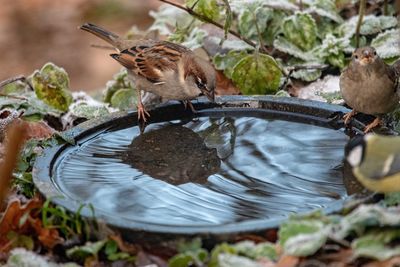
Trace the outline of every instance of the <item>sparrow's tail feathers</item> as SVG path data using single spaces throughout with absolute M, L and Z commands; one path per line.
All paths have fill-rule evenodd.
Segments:
M 83 30 L 89 32 L 102 39 L 113 46 L 118 48 L 119 40 L 120 39 L 119 36 L 100 27 L 96 25 L 90 23 L 86 23 L 79 27 Z

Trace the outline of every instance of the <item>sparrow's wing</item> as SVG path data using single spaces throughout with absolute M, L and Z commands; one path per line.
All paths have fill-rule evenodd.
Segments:
M 148 45 L 142 45 L 134 46 L 128 49 L 123 50 L 120 54 L 112 54 L 111 56 L 118 61 L 124 66 L 153 83 L 163 82 L 164 77 L 163 73 L 168 70 L 176 70 L 178 62 L 182 57 L 182 53 L 192 52 L 188 49 L 179 45 L 163 41 L 165 42 L 158 42 Z

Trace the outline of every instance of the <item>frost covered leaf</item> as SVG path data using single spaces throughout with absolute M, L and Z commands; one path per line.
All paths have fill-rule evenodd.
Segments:
M 386 29 L 396 27 L 397 23 L 397 19 L 392 16 L 380 16 L 368 15 L 364 17 L 363 22 L 361 26 L 360 33 L 362 35 L 370 35 L 379 33 Z M 356 25 L 358 20 L 358 16 L 354 16 L 347 21 L 343 24 L 338 27 L 337 33 L 346 38 L 351 38 L 355 33 Z
M 8 259 L 6 266 L 11 267 L 22 267 L 20 266 L 29 267 L 39 267 L 37 266 L 44 267 L 79 267 L 79 265 L 72 263 L 57 264 L 57 263 L 49 261 L 46 257 L 36 254 L 34 252 L 21 248 L 16 248 L 11 251 L 10 256 Z
M 132 89 L 133 92 L 134 90 L 134 86 L 132 82 L 128 76 L 127 70 L 123 67 L 120 71 L 113 76 L 113 80 L 108 81 L 106 85 L 106 89 L 104 93 L 104 102 L 109 103 L 111 103 L 111 99 L 115 92 L 116 92 L 121 89 Z
M 114 93 L 111 99 L 111 106 L 117 108 L 121 110 L 126 110 L 131 109 L 136 107 L 137 95 L 136 90 L 133 90 L 129 88 L 124 88 L 126 89 L 121 89 Z
M 86 244 L 81 246 L 76 246 L 67 250 L 66 253 L 67 257 L 77 259 L 84 259 L 89 256 L 93 256 L 97 257 L 97 256 L 99 252 L 104 246 L 106 244 L 106 240 L 100 240 L 102 241 L 92 242 L 86 242 Z
M 195 4 L 194 11 L 213 20 L 216 21 L 219 19 L 220 15 L 220 9 L 216 0 L 186 0 L 186 5 L 188 8 L 192 8 Z
M 279 234 L 280 243 L 282 246 L 285 254 L 297 256 L 308 256 L 314 254 L 318 250 L 325 244 L 329 231 L 329 226 L 327 226 L 322 222 L 318 220 L 291 220 L 283 224 L 279 230 L 278 234 Z
M 314 81 L 321 77 L 322 71 L 317 69 L 303 69 L 295 71 L 291 74 L 291 77 L 302 80 L 308 82 Z
M 41 70 L 36 70 L 31 77 L 32 81 L 32 85 L 38 98 L 42 100 L 47 104 L 61 111 L 67 111 L 69 106 L 72 102 L 72 96 L 69 90 L 69 80 L 68 75 L 64 69 L 56 66 L 52 63 L 48 63 L 43 66 Z
M 386 58 L 399 57 L 400 55 L 400 29 L 392 29 L 394 30 L 389 30 L 382 33 L 377 36 L 372 40 L 371 45 L 372 46 L 376 49 L 378 55 L 382 58 Z
M 302 12 L 296 12 L 295 14 L 285 19 L 282 26 L 282 30 L 285 37 L 290 43 L 292 43 L 304 51 L 308 51 L 314 47 L 317 37 L 317 27 L 315 21 L 310 14 Z
M 361 205 L 344 218 L 336 225 L 334 225 L 333 232 L 333 236 L 338 239 L 342 239 L 346 237 L 353 232 L 359 234 L 363 233 L 366 227 L 378 226 L 382 227 L 389 226 L 400 226 L 400 216 L 398 216 L 400 211 L 400 207 L 393 207 L 387 208 L 377 205 Z
M 150 11 L 149 14 L 154 20 L 153 24 L 147 31 L 158 31 L 162 35 L 169 35 L 173 33 L 176 25 L 182 26 L 190 24 L 193 19 L 191 15 L 186 12 L 172 6 L 165 4 L 159 7 L 158 11 Z
M 235 66 L 232 73 L 232 79 L 237 86 L 238 86 L 243 94 L 247 94 L 251 95 L 256 94 L 274 94 L 277 90 L 279 86 L 282 73 L 275 60 L 271 57 L 267 55 L 263 54 L 256 54 L 247 56 L 239 61 Z
M 260 243 L 256 244 L 254 242 L 250 241 L 243 241 L 233 245 L 236 250 L 238 254 L 243 255 L 252 259 L 258 260 L 265 259 L 276 260 L 277 258 L 277 254 L 275 245 L 271 243 L 267 242 Z
M 27 83 L 26 83 L 19 80 L 14 82 L 13 82 L 6 85 L 1 88 L 1 92 L 8 95 L 11 94 L 19 94 L 27 92 L 28 87 Z
M 105 105 L 90 105 L 86 102 L 82 101 L 80 101 L 71 105 L 70 108 L 71 115 L 75 117 L 80 118 L 90 119 L 104 116 L 110 113 Z
M 335 2 L 330 0 L 308 0 L 302 2 L 310 6 L 305 10 L 305 12 L 318 14 L 319 16 L 326 17 L 338 23 L 342 23 L 344 21 L 343 20 L 338 13 L 336 7 Z
M 234 12 L 239 13 L 242 9 L 243 11 L 243 5 L 248 4 L 254 4 L 260 6 L 265 5 L 263 6 L 267 6 L 276 10 L 280 10 L 295 11 L 299 10 L 298 6 L 292 3 L 292 1 L 288 0 L 278 0 L 280 1 L 274 0 L 230 0 L 231 7 Z
M 213 267 L 220 266 L 263 266 L 252 260 L 275 260 L 277 256 L 276 248 L 274 244 L 267 242 L 256 244 L 250 241 L 244 241 L 232 245 L 225 243 L 220 244 L 215 247 L 212 252 L 211 256 L 211 260 L 209 266 Z
M 229 78 L 233 77 L 232 76 L 233 69 L 238 62 L 245 57 L 248 56 L 247 52 L 243 51 L 229 51 L 228 53 L 224 55 L 218 54 L 213 58 L 213 62 L 217 70 L 224 70 L 224 74 Z
M 283 37 L 282 36 L 278 36 L 274 41 L 273 46 L 278 50 L 303 60 L 306 61 L 314 61 L 317 59 L 311 53 L 302 51 L 301 49 Z
M 321 45 L 315 48 L 313 51 L 320 59 L 322 61 L 330 64 L 341 69 L 345 67 L 345 51 L 349 49 L 354 50 L 350 46 L 350 41 L 345 38 L 338 38 L 329 32 L 325 37 Z
M 202 243 L 200 238 L 196 238 L 188 242 L 183 242 L 178 244 L 177 248 L 180 253 L 171 258 L 168 262 L 168 267 L 184 267 L 193 265 L 198 266 L 202 266 L 204 262 L 208 257 L 208 252 L 201 247 Z
M 261 33 L 265 31 L 267 25 L 267 21 L 268 21 L 273 12 L 271 9 L 258 5 L 255 6 L 251 5 L 247 5 L 243 10 L 239 16 L 238 28 L 240 33 L 247 38 L 252 39 L 258 40 L 258 34 L 257 30 L 256 23 Z
M 228 254 L 221 254 L 219 255 L 218 256 L 218 267 L 263 267 L 263 264 L 257 262 L 248 258 L 236 255 Z
M 197 27 L 192 30 L 187 38 L 184 39 L 187 40 L 181 43 L 181 44 L 188 48 L 192 50 L 196 49 L 202 46 L 203 45 L 203 41 L 204 39 L 208 34 L 206 31 Z
M 381 229 L 378 231 L 372 231 L 353 241 L 352 244 L 353 252 L 355 257 L 362 257 L 374 259 L 381 261 L 383 261 L 395 256 L 400 256 L 400 245 L 394 246 L 393 241 L 400 239 L 400 230 L 396 229 Z

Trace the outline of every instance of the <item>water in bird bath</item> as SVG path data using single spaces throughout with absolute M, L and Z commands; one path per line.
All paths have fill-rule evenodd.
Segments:
M 237 222 L 251 219 L 284 218 L 293 213 L 305 212 L 324 207 L 336 199 L 344 199 L 347 195 L 343 182 L 341 166 L 344 145 L 349 138 L 341 131 L 307 124 L 254 117 L 223 117 L 217 118 L 201 117 L 193 120 L 156 123 L 149 125 L 141 136 L 137 126 L 117 130 L 113 129 L 105 130 L 81 141 L 80 145 L 66 150 L 59 156 L 53 178 L 60 190 L 70 198 L 85 203 L 92 203 L 96 209 L 108 215 L 138 222 L 161 225 L 192 226 L 211 226 Z

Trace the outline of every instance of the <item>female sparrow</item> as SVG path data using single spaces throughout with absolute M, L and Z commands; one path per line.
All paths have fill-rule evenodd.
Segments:
M 364 136 L 358 135 L 349 141 L 345 148 L 345 156 L 352 169 L 354 175 L 360 183 L 371 191 L 384 193 L 389 192 L 400 192 L 400 136 L 384 136 L 373 134 L 368 134 Z
M 364 133 L 368 132 L 373 128 L 381 124 L 381 116 L 393 110 L 397 105 L 399 101 L 398 88 L 399 90 L 399 81 L 398 83 L 400 60 L 392 66 L 387 65 L 376 53 L 375 49 L 371 47 L 363 47 L 355 50 L 349 65 L 342 73 L 340 77 L 340 89 L 344 100 L 353 110 L 344 116 L 344 123 L 348 124 L 352 116 L 359 112 L 376 116 L 376 119 L 365 128 Z
M 194 110 L 190 100 L 194 99 L 200 95 L 204 94 L 212 101 L 214 101 L 215 77 L 215 71 L 211 63 L 195 55 L 194 52 L 183 46 L 173 43 L 165 41 L 145 40 L 128 40 L 120 38 L 119 36 L 93 24 L 87 23 L 80 27 L 81 29 L 91 33 L 102 39 L 110 44 L 115 48 L 117 52 L 109 55 L 126 68 L 134 82 L 138 91 L 138 119 L 146 122 L 146 116 L 151 116 L 145 109 L 141 99 L 141 90 L 150 92 L 166 99 L 180 100 L 187 104 Z

